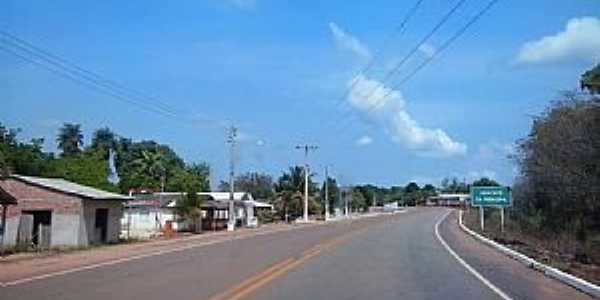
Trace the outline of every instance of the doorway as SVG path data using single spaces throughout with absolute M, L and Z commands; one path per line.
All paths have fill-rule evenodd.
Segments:
M 31 230 L 31 241 L 34 245 L 39 246 L 49 246 L 50 242 L 50 230 L 51 224 L 52 214 L 51 210 L 37 210 L 33 211 L 23 211 L 22 214 L 25 215 L 32 215 L 33 219 Z
M 96 237 L 98 238 L 98 242 L 102 243 L 106 243 L 107 242 L 107 238 L 108 216 L 108 209 L 106 208 L 97 208 L 95 214 L 95 231 L 97 235 Z

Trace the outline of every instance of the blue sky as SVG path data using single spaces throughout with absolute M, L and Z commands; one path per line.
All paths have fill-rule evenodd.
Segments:
M 180 1 L 175 5 L 160 1 L 107 1 L 83 3 L 79 1 L 6 1 L 0 10 L 0 28 L 105 77 L 159 99 L 178 115 L 174 118 L 162 116 L 87 89 L 0 51 L 0 120 L 9 126 L 22 128 L 22 138 L 46 137 L 46 150 L 55 151 L 55 135 L 62 122 L 82 123 L 87 143 L 93 130 L 106 125 L 125 137 L 153 139 L 171 146 L 188 161 L 208 161 L 214 169 L 213 182 L 226 175 L 227 156 L 224 125 L 234 122 L 241 130 L 238 158 L 241 171 L 257 170 L 277 175 L 286 167 L 302 162 L 302 153 L 294 149 L 295 144 L 308 142 L 321 146 L 309 159 L 319 174 L 326 164 L 343 183 L 405 184 L 411 180 L 437 183 L 447 175 L 471 180 L 484 174 L 510 184 L 516 171 L 508 157 L 515 141 L 527 135 L 532 115 L 539 113 L 561 90 L 577 88 L 579 75 L 600 60 L 600 2 L 593 0 L 535 1 L 502 0 L 445 51 L 398 89 L 391 89 L 488 2 L 468 0 L 388 82 L 382 79 L 457 1 L 424 0 L 402 34 L 392 34 L 415 1 L 302 1 L 242 0 Z M 355 77 L 374 56 L 374 68 L 359 77 Z

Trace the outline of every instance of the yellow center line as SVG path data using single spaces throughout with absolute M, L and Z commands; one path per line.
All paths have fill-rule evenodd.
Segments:
M 367 227 L 362 229 L 353 231 L 339 237 L 326 241 L 304 251 L 299 258 L 289 258 L 280 262 L 236 285 L 222 293 L 216 295 L 210 298 L 210 300 L 239 300 L 247 297 L 262 287 L 283 276 L 313 258 L 346 242 L 353 236 L 366 231 Z

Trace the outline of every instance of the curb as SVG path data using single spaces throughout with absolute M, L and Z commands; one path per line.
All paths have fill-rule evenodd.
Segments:
M 596 285 L 585 280 L 559 270 L 539 262 L 525 255 L 500 244 L 481 235 L 466 227 L 463 223 L 463 212 L 462 209 L 459 213 L 459 225 L 461 229 L 482 242 L 512 258 L 522 263 L 528 267 L 538 271 L 551 278 L 555 279 L 591 296 L 595 298 L 600 298 L 600 286 Z

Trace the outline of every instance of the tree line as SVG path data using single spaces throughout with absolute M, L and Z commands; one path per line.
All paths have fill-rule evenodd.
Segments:
M 78 183 L 114 192 L 127 193 L 133 189 L 147 189 L 153 191 L 180 191 L 188 189 L 188 185 L 193 185 L 199 190 L 209 190 L 209 166 L 205 163 L 196 163 L 188 164 L 168 146 L 151 140 L 136 141 L 120 136 L 107 128 L 101 128 L 94 131 L 89 145 L 84 145 L 84 138 L 80 124 L 64 123 L 57 135 L 56 140 L 59 153 L 43 151 L 44 139 L 36 138 L 27 142 L 19 140 L 18 136 L 21 131 L 17 128 L 9 128 L 0 123 L 0 169 L 4 175 L 14 173 L 22 175 L 63 178 Z M 112 171 L 108 162 L 112 151 L 114 158 L 114 165 L 119 179 L 112 182 L 108 179 Z
M 439 188 L 431 184 L 425 184 L 421 187 L 416 182 L 411 182 L 404 186 L 383 187 L 371 184 L 367 184 L 348 186 L 341 186 L 335 178 L 329 177 L 319 184 L 314 181 L 315 173 L 308 175 L 309 197 L 309 214 L 323 214 L 325 207 L 325 199 L 328 198 L 330 214 L 334 212 L 335 208 L 343 209 L 347 200 L 350 211 L 367 211 L 370 206 L 381 206 L 388 203 L 397 202 L 401 205 L 424 205 L 428 197 L 433 196 L 441 192 L 446 193 L 469 193 L 470 186 L 496 186 L 500 184 L 494 180 L 484 177 L 471 183 L 460 181 L 455 177 L 443 179 Z M 304 169 L 300 166 L 294 166 L 283 172 L 278 178 L 274 179 L 271 175 L 258 172 L 250 172 L 238 175 L 234 180 L 236 190 L 251 193 L 255 199 L 268 202 L 273 204 L 281 219 L 301 217 L 303 211 L 304 191 Z M 224 192 L 229 191 L 229 183 L 221 180 L 218 189 Z M 328 194 L 325 198 L 325 190 L 326 181 Z

